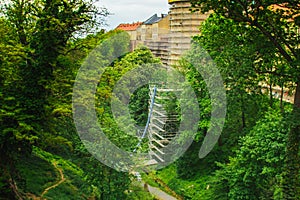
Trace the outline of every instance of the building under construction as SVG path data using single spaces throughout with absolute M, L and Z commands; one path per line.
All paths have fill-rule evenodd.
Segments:
M 181 57 L 186 51 L 190 49 L 192 36 L 199 34 L 199 28 L 201 23 L 207 19 L 209 14 L 202 14 L 199 12 L 190 12 L 191 5 L 189 0 L 169 0 L 170 8 L 168 15 L 164 14 L 160 16 L 156 14 L 152 16 L 143 23 L 136 23 L 130 30 L 132 49 L 136 48 L 139 45 L 146 45 L 153 53 L 157 57 L 161 58 L 163 64 L 169 66 L 176 65 Z M 116 28 L 127 31 L 129 30 L 122 28 L 122 24 Z M 128 25 L 124 27 L 131 26 Z
M 191 5 L 189 0 L 169 0 L 169 4 L 171 5 L 169 13 L 170 23 L 170 40 L 169 58 L 168 65 L 176 65 L 180 58 L 186 51 L 190 49 L 192 37 L 200 33 L 199 30 L 200 24 L 207 19 L 209 14 L 202 14 L 199 12 L 191 12 Z

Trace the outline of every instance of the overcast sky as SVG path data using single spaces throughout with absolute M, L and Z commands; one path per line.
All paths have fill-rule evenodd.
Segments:
M 97 4 L 104 7 L 108 9 L 109 12 L 113 14 L 107 18 L 107 22 L 109 26 L 106 28 L 109 30 L 113 29 L 119 25 L 121 23 L 131 23 L 139 21 L 144 21 L 150 17 L 154 14 L 163 14 L 161 13 L 167 14 L 169 9 L 168 0 L 100 0 Z

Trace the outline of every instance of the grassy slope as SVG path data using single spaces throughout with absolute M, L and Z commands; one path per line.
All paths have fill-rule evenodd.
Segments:
M 82 191 L 82 186 L 89 183 L 85 182 L 82 169 L 73 163 L 61 157 L 42 150 L 34 146 L 33 154 L 28 158 L 21 159 L 17 167 L 22 178 L 18 183 L 18 187 L 26 195 L 28 199 L 38 199 L 42 197 L 48 200 L 54 199 L 67 200 L 94 199 L 92 195 L 87 191 Z M 124 193 L 124 199 L 136 200 L 141 199 L 150 200 L 154 199 L 149 193 L 145 192 L 138 182 L 133 182 L 127 194 L 127 198 Z M 61 181 L 60 169 L 63 174 L 65 181 Z M 50 189 L 45 193 L 46 189 L 56 185 L 58 185 Z M 44 196 L 41 195 L 45 192 Z
M 42 193 L 48 188 L 58 183 L 61 179 L 59 170 L 61 170 L 63 174 L 65 179 L 62 183 L 51 189 L 46 193 L 43 197 L 47 199 L 86 199 L 87 196 L 88 195 L 79 190 L 81 185 L 85 184 L 82 170 L 77 166 L 71 162 L 64 159 L 63 158 L 41 150 L 41 149 L 35 147 L 32 156 L 28 158 L 24 159 L 19 162 L 18 168 L 20 175 L 23 179 L 19 184 L 25 193 L 31 194 L 31 196 L 41 197 Z

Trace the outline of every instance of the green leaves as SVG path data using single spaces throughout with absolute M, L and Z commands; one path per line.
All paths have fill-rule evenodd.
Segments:
M 71 111 L 71 98 L 72 86 L 79 64 L 83 56 L 79 57 L 68 58 L 63 54 L 69 50 L 70 42 L 73 37 L 77 34 L 89 32 L 102 23 L 103 18 L 108 12 L 104 9 L 100 9 L 94 6 L 93 1 L 86 0 L 58 1 L 44 1 L 40 0 L 34 1 L 29 1 L 11 0 L 1 9 L 0 26 L 0 140 L 1 159 L 0 168 L 1 172 L 4 170 L 8 174 L 6 184 L 9 184 L 9 177 L 17 176 L 16 166 L 15 163 L 19 156 L 25 156 L 31 153 L 32 144 L 37 144 L 43 147 L 53 149 L 58 148 L 58 146 L 67 146 L 71 149 L 71 142 L 63 136 L 56 133 L 54 125 L 55 121 L 54 117 L 58 117 L 70 115 Z M 97 45 L 96 38 L 93 45 Z
M 133 150 L 138 142 L 136 135 L 137 134 L 131 130 L 137 130 L 133 127 L 124 127 L 125 125 L 117 124 L 130 121 L 132 125 L 142 125 L 143 127 L 148 114 L 148 85 L 146 85 L 133 94 L 129 106 L 132 117 L 135 121 L 128 119 L 121 120 L 116 123 L 112 114 L 111 107 L 111 99 L 113 98 L 112 94 L 115 86 L 123 75 L 132 70 L 148 63 L 152 64 L 159 63 L 158 59 L 154 57 L 150 50 L 144 48 L 137 49 L 133 52 L 127 54 L 115 61 L 112 65 L 107 67 L 102 75 L 97 89 L 96 100 L 96 106 L 98 111 L 101 111 L 98 114 L 100 122 L 105 133 L 115 144 L 129 151 Z M 116 47 L 111 49 L 112 50 L 118 47 L 118 52 L 121 47 L 128 43 L 121 41 L 118 42 L 118 46 L 114 46 L 117 41 L 112 41 L 111 47 Z M 139 75 L 141 74 L 134 74 L 134 78 L 133 81 L 137 81 L 144 78 Z M 120 88 L 122 94 L 125 94 L 129 93 L 128 89 L 125 87 Z M 117 52 L 107 51 L 107 56 L 112 55 Z M 126 38 L 128 36 L 123 34 Z M 125 134 L 124 129 L 127 130 Z M 117 128 L 122 127 L 123 129 Z
M 217 176 L 223 176 L 218 180 L 221 180 L 225 178 L 229 185 L 229 199 L 274 199 L 277 194 L 278 189 L 282 186 L 279 178 L 284 168 L 285 151 L 286 141 L 286 134 L 288 127 L 288 122 L 284 119 L 284 115 L 278 111 L 271 110 L 265 114 L 264 118 L 257 122 L 256 126 L 251 130 L 249 134 L 240 139 L 240 147 L 236 152 L 236 156 L 230 159 L 229 163 L 225 165 L 222 165 L 222 170 L 217 172 Z
M 244 32 L 251 33 L 257 33 L 253 36 L 259 37 L 258 43 L 254 37 L 253 47 L 257 48 L 257 56 L 253 62 L 253 68 L 256 73 L 261 76 L 260 80 L 260 84 L 264 83 L 269 85 L 270 95 L 270 106 L 273 107 L 272 87 L 276 85 L 283 89 L 291 84 L 296 86 L 296 90 L 294 100 L 295 107 L 293 112 L 298 114 L 300 105 L 300 95 L 299 78 L 299 44 L 300 39 L 298 18 L 300 11 L 299 2 L 295 1 L 276 1 L 272 0 L 260 1 L 235 1 L 201 0 L 192 0 L 193 5 L 205 11 L 212 10 L 216 13 L 241 25 L 248 27 Z M 300 137 L 299 139 L 300 125 L 290 128 L 289 135 L 290 140 L 287 141 L 286 165 L 287 176 L 284 176 L 284 183 L 287 184 L 284 199 L 292 199 L 300 197 L 299 182 L 299 155 Z M 261 51 L 256 47 L 261 47 L 261 44 L 266 47 Z M 252 46 L 245 40 L 244 46 Z M 265 41 L 260 39 L 265 37 Z M 266 44 L 268 41 L 271 45 Z

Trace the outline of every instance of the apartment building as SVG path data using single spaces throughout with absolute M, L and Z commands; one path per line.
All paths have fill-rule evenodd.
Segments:
M 168 14 L 164 14 L 160 15 L 155 14 L 141 24 L 133 23 L 134 24 L 119 25 L 116 29 L 127 31 L 131 36 L 131 46 L 133 51 L 138 45 L 146 45 L 153 53 L 157 57 L 161 58 L 163 64 L 170 66 L 171 65 L 176 65 L 180 59 L 180 58 L 186 51 L 190 49 L 191 43 L 191 38 L 199 33 L 199 27 L 202 22 L 207 19 L 209 14 L 202 14 L 198 12 L 194 13 L 190 11 L 191 5 L 189 0 L 168 0 L 170 7 Z

